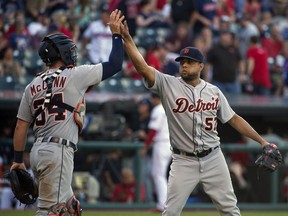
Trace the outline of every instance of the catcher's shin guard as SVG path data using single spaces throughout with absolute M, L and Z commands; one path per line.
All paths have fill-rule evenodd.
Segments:
M 81 216 L 82 210 L 80 207 L 80 203 L 79 200 L 76 199 L 74 195 L 73 196 L 69 198 L 66 204 L 66 206 L 67 210 L 70 215 L 71 216 Z
M 65 203 L 59 203 L 54 205 L 49 209 L 48 216 L 65 216 L 67 212 L 67 209 Z

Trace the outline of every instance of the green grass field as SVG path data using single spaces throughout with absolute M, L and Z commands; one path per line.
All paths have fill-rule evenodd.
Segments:
M 151 216 L 162 215 L 159 213 L 153 213 L 146 211 L 132 211 L 134 210 L 128 211 L 118 211 L 114 210 L 116 211 L 89 211 L 83 212 L 82 216 Z M 242 216 L 287 216 L 288 212 L 273 212 L 265 211 L 267 212 L 251 211 L 244 211 L 240 214 L 242 214 Z M 214 211 L 200 211 L 202 212 L 194 211 L 185 211 L 180 215 L 183 216 L 219 216 L 219 213 L 218 213 Z M 33 216 L 35 212 L 31 211 L 0 211 L 0 215 L 3 216 Z

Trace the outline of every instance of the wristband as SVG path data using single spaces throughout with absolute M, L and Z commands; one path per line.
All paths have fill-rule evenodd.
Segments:
M 14 151 L 14 162 L 19 163 L 23 163 L 23 151 Z
M 117 37 L 119 38 L 123 38 L 122 37 L 120 34 L 116 33 L 115 33 L 111 36 L 115 39 L 117 39 Z

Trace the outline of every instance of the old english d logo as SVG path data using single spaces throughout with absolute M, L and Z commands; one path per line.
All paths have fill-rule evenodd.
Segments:
M 190 53 L 189 52 L 189 49 L 187 48 L 185 48 L 183 53 L 186 54 Z

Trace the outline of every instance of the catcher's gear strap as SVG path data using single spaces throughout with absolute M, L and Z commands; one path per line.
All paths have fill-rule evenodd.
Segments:
M 74 195 L 72 196 L 68 199 L 68 200 L 66 204 L 66 206 L 68 213 L 72 216 L 81 216 L 82 210 L 80 207 L 80 203 L 79 200 L 76 199 Z
M 52 92 L 52 85 L 54 80 L 66 67 L 67 66 L 63 66 L 58 69 L 58 70 L 53 73 L 51 77 L 48 77 L 46 73 L 45 72 L 39 75 L 43 80 L 44 81 L 45 81 L 47 85 L 46 94 L 44 102 L 41 107 L 37 110 L 36 111 L 34 115 L 34 119 L 36 119 L 44 110 L 46 108 L 51 104 Z
M 39 76 L 46 82 L 47 86 L 46 94 L 44 102 L 42 105 L 42 109 L 43 109 L 49 106 L 50 104 L 51 99 L 52 95 L 52 86 L 54 79 L 67 67 L 60 67 L 58 70 L 53 73 L 51 77 L 48 77 L 46 73 L 43 73 Z
M 65 216 L 67 211 L 67 209 L 65 203 L 58 203 L 54 205 L 49 209 L 48 216 Z
M 83 127 L 85 116 L 86 107 L 85 98 L 83 97 L 81 102 L 78 103 L 75 108 L 61 101 L 55 100 L 52 99 L 51 104 L 51 105 L 55 105 L 62 108 L 67 110 L 73 113 L 74 118 L 75 122 L 77 125 L 79 129 L 79 133 L 81 132 Z

